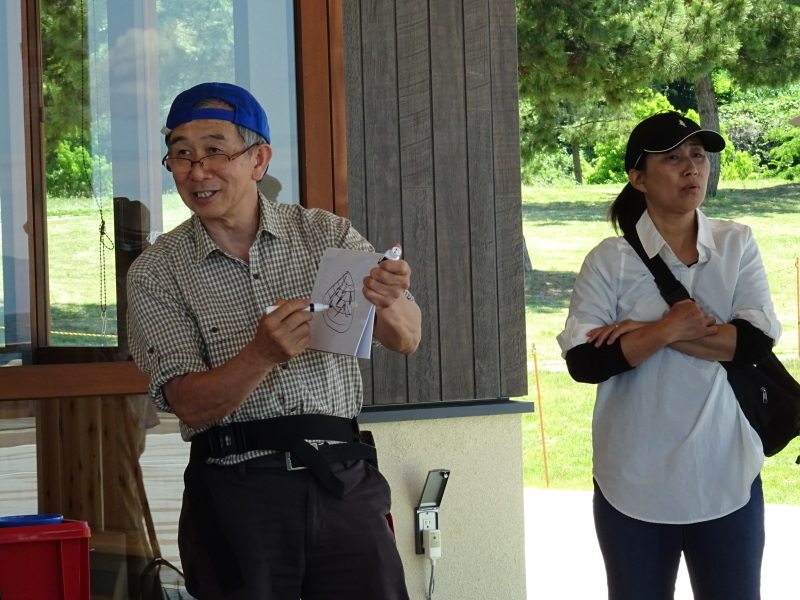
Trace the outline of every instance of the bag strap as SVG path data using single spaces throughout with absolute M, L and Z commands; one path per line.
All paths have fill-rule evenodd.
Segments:
M 677 280 L 661 257 L 657 254 L 651 258 L 647 256 L 637 232 L 634 230 L 625 234 L 624 237 L 637 253 L 654 277 L 657 286 L 662 296 L 670 307 L 681 300 L 692 299 L 685 287 Z

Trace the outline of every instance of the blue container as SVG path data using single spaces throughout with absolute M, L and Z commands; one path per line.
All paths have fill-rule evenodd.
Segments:
M 61 524 L 63 521 L 63 515 L 57 514 L 39 514 L 37 515 L 28 515 L 16 516 L 0 517 L 0 528 L 5 528 L 26 526 L 39 525 L 48 525 Z

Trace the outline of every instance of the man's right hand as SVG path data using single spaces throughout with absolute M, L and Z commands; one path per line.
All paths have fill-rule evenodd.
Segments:
M 289 301 L 281 300 L 275 303 L 281 305 L 269 315 L 265 314 L 260 319 L 255 337 L 234 357 L 226 363 L 207 371 L 190 373 L 176 377 L 165 383 L 162 389 L 175 414 L 189 427 L 197 429 L 221 419 L 239 407 L 272 369 L 292 359 L 306 348 L 310 340 L 310 323 L 313 313 L 304 310 L 310 303 L 304 298 Z
M 279 307 L 269 314 L 263 314 L 259 322 L 258 328 L 254 342 L 259 353 L 267 362 L 277 365 L 287 362 L 299 354 L 307 347 L 311 335 L 310 322 L 313 317 L 313 313 L 303 310 L 309 306 L 309 301 L 305 299 L 281 300 L 275 302 Z

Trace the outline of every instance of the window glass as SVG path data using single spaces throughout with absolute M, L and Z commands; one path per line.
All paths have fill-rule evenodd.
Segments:
M 28 153 L 24 125 L 24 107 L 20 2 L 0 1 L 0 12 L 4 17 L 0 22 L 0 110 L 0 258 L 0 359 L 0 366 L 20 364 L 29 353 L 31 337 L 30 306 L 30 287 L 26 174 L 25 159 Z
M 182 442 L 176 417 L 162 414 L 157 422 L 142 422 L 143 410 L 133 410 L 137 400 L 128 396 L 58 401 L 20 401 L 0 402 L 0 517 L 60 513 L 66 519 L 88 522 L 91 532 L 91 598 L 140 599 L 139 582 L 149 562 L 158 554 L 179 568 L 181 564 L 177 544 L 177 533 L 183 486 L 183 472 L 189 458 L 190 445 Z
M 36 401 L 12 401 L 0 403 L 0 516 L 38 514 L 36 431 L 35 414 Z
M 190 216 L 174 188 L 172 178 L 159 163 L 166 150 L 161 132 L 172 99 L 181 91 L 204 81 L 233 82 L 248 89 L 263 103 L 269 118 L 275 157 L 261 186 L 264 193 L 283 202 L 299 202 L 293 21 L 292 1 L 230 0 L 42 0 L 43 79 L 46 111 L 45 152 L 47 185 L 50 340 L 51 346 L 113 346 L 125 354 L 125 275 L 132 260 L 162 232 L 170 230 Z

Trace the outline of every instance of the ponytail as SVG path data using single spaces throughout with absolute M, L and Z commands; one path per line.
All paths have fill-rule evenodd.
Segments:
M 636 224 L 646 209 L 646 201 L 643 193 L 637 190 L 629 183 L 628 183 L 619 194 L 610 207 L 608 212 L 608 216 L 615 230 L 625 235 L 635 229 Z

